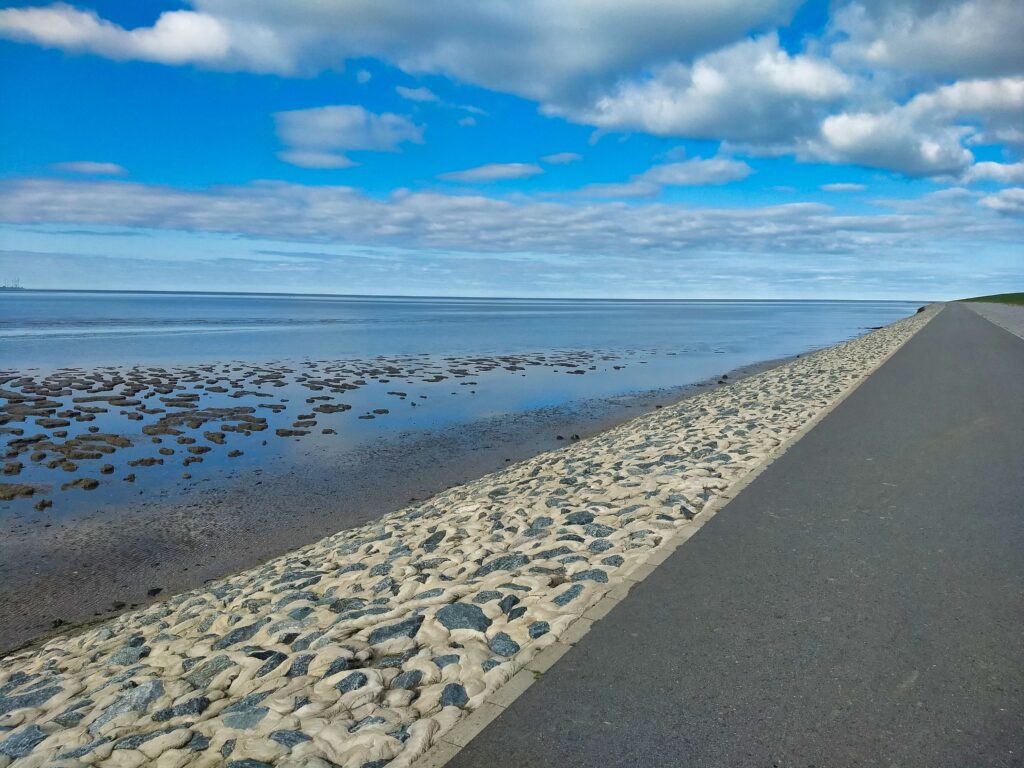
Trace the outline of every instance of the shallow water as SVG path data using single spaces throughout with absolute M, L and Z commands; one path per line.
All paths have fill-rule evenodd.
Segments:
M 70 292 L 27 291 L 0 295 L 0 365 L 12 368 L 209 362 L 238 359 L 250 362 L 406 355 L 506 354 L 562 349 L 652 350 L 686 352 L 686 358 L 676 361 L 675 372 L 685 371 L 710 354 L 731 354 L 747 360 L 781 356 L 832 343 L 914 312 L 916 305 L 906 302 L 552 300 L 344 297 L 208 294 Z
M 905 302 L 634 301 L 398 298 L 32 291 L 0 294 L 0 367 L 5 375 L 6 441 L 45 433 L 50 451 L 24 450 L 13 458 L 24 466 L 3 480 L 33 485 L 35 496 L 0 503 L 0 513 L 22 512 L 12 533 L 39 520 L 23 514 L 42 497 L 55 503 L 45 514 L 50 521 L 154 496 L 171 499 L 184 487 L 243 479 L 264 468 L 332 461 L 384 438 L 425 434 L 512 414 L 694 383 L 760 360 L 781 358 L 837 342 L 912 313 L 917 305 Z M 205 431 L 219 431 L 220 418 L 161 439 L 144 432 L 176 408 L 159 401 L 169 391 L 128 391 L 140 401 L 126 408 L 99 402 L 94 415 L 75 414 L 82 398 L 97 393 L 120 394 L 125 385 L 105 385 L 132 375 L 161 378 L 175 396 L 188 392 L 199 409 L 247 408 L 267 423 L 261 431 L 221 434 L 221 444 L 204 438 Z M 55 468 L 53 446 L 89 432 L 126 436 L 132 444 L 105 456 Z M 32 416 L 10 419 L 10 388 L 22 392 L 49 380 L 43 391 L 71 423 L 48 429 Z M 101 485 L 90 491 L 62 486 L 80 477 L 96 478 Z M 343 413 L 312 413 L 323 403 L 350 405 Z M 52 382 L 92 376 L 96 384 L 54 386 Z M 190 439 L 206 448 L 198 459 L 185 443 Z M 149 457 L 162 463 L 150 467 L 130 464 Z M 301 425 L 302 435 L 277 434 Z M 268 370 L 279 378 L 261 381 Z

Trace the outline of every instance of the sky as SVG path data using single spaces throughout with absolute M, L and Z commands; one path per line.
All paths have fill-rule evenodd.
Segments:
M 630 0 L 183 0 L 179 2 L 104 0 L 77 4 L 0 3 L 0 278 L 35 288 L 188 290 L 363 294 L 533 297 L 941 299 L 1024 288 L 1024 6 L 1020 0 Z

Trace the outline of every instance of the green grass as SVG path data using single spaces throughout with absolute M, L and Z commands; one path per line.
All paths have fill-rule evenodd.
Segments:
M 987 302 L 1008 304 L 1017 305 L 1024 305 L 1024 293 L 1007 293 L 963 299 L 960 301 L 975 302 Z

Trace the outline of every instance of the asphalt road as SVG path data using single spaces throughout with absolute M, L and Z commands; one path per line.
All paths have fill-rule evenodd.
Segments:
M 448 764 L 460 768 L 611 766 L 791 766 L 827 768 L 882 766 L 971 767 L 1024 764 L 1024 341 L 961 306 L 948 305 L 931 323 L 639 586 L 573 649 Z

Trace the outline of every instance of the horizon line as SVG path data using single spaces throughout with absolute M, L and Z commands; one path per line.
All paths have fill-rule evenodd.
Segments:
M 719 302 L 741 301 L 752 302 L 870 302 L 933 303 L 940 300 L 931 299 L 887 298 L 840 299 L 791 297 L 787 298 L 760 298 L 738 297 L 725 298 L 693 297 L 654 298 L 632 297 L 567 297 L 545 296 L 478 296 L 414 294 L 364 294 L 283 292 L 277 291 L 178 290 L 174 289 L 85 289 L 63 288 L 30 288 L 22 287 L 8 293 L 79 293 L 181 295 L 278 297 L 336 298 L 351 299 L 434 299 L 512 301 L 631 301 L 654 302 L 698 301 Z

